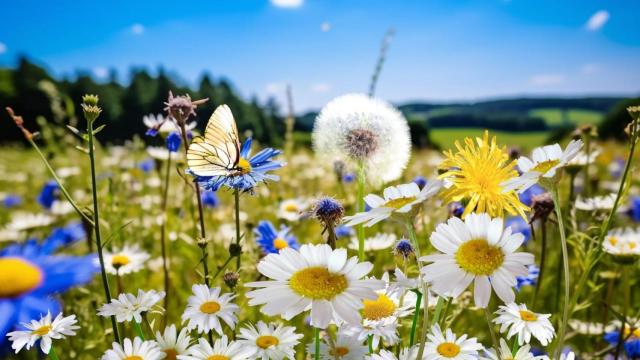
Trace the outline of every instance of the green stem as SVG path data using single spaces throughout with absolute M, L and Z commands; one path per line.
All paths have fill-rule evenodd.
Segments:
M 422 275 L 420 271 L 420 261 L 421 253 L 415 230 L 413 226 L 413 222 L 412 218 L 407 218 L 405 224 L 410 240 L 414 247 L 419 270 L 418 275 L 419 284 L 421 284 L 423 296 L 423 317 L 421 339 L 417 358 L 422 359 L 424 352 L 426 343 L 426 339 L 429 329 L 429 321 L 428 308 L 429 296 L 427 284 L 422 279 Z
M 625 340 L 625 333 L 624 329 L 626 328 L 627 316 L 630 300 L 630 294 L 629 273 L 632 269 L 622 269 L 621 274 L 621 281 L 623 296 L 622 319 L 622 323 L 620 329 L 618 340 L 616 345 L 615 354 L 615 360 L 618 360 L 622 349 L 622 346 Z
M 368 335 L 367 341 L 368 345 L 369 354 L 373 354 L 374 351 L 373 346 L 373 335 Z
M 563 346 L 567 323 L 569 319 L 570 299 L 570 277 L 569 266 L 568 249 L 562 212 L 559 200 L 558 188 L 555 185 L 552 190 L 552 196 L 558 220 L 558 225 L 561 239 L 562 259 L 564 274 L 564 292 L 563 296 L 564 300 L 562 318 L 558 334 L 558 344 L 556 350 L 556 357 L 559 358 Z
M 212 280 L 216 279 L 219 274 L 226 268 L 233 258 L 233 256 L 229 256 L 225 261 L 223 264 L 216 272 L 212 277 Z
M 492 341 L 493 346 L 495 351 L 498 357 L 500 353 L 499 350 L 499 345 L 498 338 L 495 332 L 492 321 L 491 322 L 492 315 L 489 309 L 489 305 L 483 309 L 489 330 Z
M 236 258 L 236 270 L 239 271 L 241 264 L 241 251 L 239 251 L 240 247 L 240 194 L 238 189 L 234 190 L 235 214 L 235 224 L 236 236 L 235 243 L 237 247 L 236 251 L 238 251 Z
M 541 246 L 540 261 L 538 278 L 537 279 L 531 306 L 531 308 L 536 308 L 536 304 L 538 297 L 539 291 L 542 285 L 543 278 L 545 265 L 546 261 L 547 235 L 546 224 L 546 219 L 542 219 L 541 223 Z
M 99 260 L 101 271 L 101 276 L 105 295 L 106 303 L 111 302 L 111 297 L 107 275 L 104 262 L 103 251 L 103 246 L 101 240 L 100 222 L 97 189 L 96 171 L 95 162 L 94 145 L 93 122 L 88 119 L 87 123 L 88 131 L 87 130 L 88 140 L 92 186 L 93 208 L 93 226 Z M 112 328 L 116 342 L 120 343 L 120 339 L 116 320 L 115 316 L 111 316 Z
M 314 328 L 315 345 L 314 358 L 315 360 L 319 360 L 320 358 L 320 329 L 318 328 Z
M 55 351 L 53 344 L 52 344 L 49 352 L 48 355 L 51 360 L 59 360 L 59 358 L 56 352 Z
M 445 302 L 443 297 L 438 297 L 438 302 L 437 300 L 436 308 L 434 314 L 433 321 L 432 319 L 432 324 L 437 324 L 439 323 L 440 315 L 441 312 Z
M 170 282 L 168 265 L 168 261 L 166 241 L 167 219 L 167 214 L 168 194 L 170 183 L 171 151 L 168 150 L 168 156 L 165 173 L 163 194 L 161 208 L 162 215 L 161 236 L 161 251 L 163 263 L 164 291 L 165 291 L 164 304 L 165 311 L 164 315 L 165 323 L 169 315 L 169 290 Z
M 587 134 L 584 136 L 585 146 L 585 150 L 587 158 L 587 159 L 586 163 L 584 167 L 583 178 L 584 195 L 585 197 L 589 197 L 590 193 L 590 186 L 589 167 L 591 151 L 590 146 L 590 136 L 591 135 Z
M 416 332 L 420 309 L 422 297 L 422 293 L 419 290 L 415 289 L 414 292 L 416 295 L 416 301 L 415 306 L 410 335 L 410 347 L 414 345 L 415 343 L 415 334 Z
M 133 322 L 135 331 L 137 335 L 140 339 L 144 341 L 146 340 L 141 326 L 138 322 L 134 320 Z
M 358 170 L 358 177 L 357 200 L 357 207 L 356 212 L 364 212 L 365 210 L 364 194 L 365 182 L 365 168 L 363 163 L 360 163 Z M 357 228 L 358 245 L 358 254 L 360 262 L 365 260 L 364 244 L 365 246 L 365 235 L 364 228 L 363 224 L 358 224 L 356 228 Z

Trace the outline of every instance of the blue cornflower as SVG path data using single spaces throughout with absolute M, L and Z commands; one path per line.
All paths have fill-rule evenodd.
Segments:
M 419 175 L 415 177 L 414 177 L 412 181 L 413 182 L 417 184 L 420 189 L 424 188 L 425 187 L 427 183 L 427 179 L 424 177 Z
M 640 222 L 640 196 L 632 196 L 630 200 L 629 213 L 634 222 Z
M 539 275 L 539 267 L 534 264 L 527 266 L 528 270 L 528 276 L 520 276 L 516 277 L 516 290 L 519 292 L 522 286 L 534 286 L 537 282 Z
M 219 206 L 219 200 L 216 194 L 216 192 L 209 190 L 203 190 L 201 194 L 202 203 L 206 206 L 211 208 L 215 208 Z
M 285 164 L 271 159 L 282 152 L 271 148 L 266 148 L 251 157 L 250 155 L 252 139 L 248 138 L 243 144 L 240 151 L 240 159 L 237 165 L 237 171 L 230 175 L 226 176 L 202 177 L 197 178 L 199 182 L 204 182 L 206 188 L 216 191 L 222 186 L 243 192 L 252 192 L 254 188 L 259 182 L 274 181 L 280 180 L 278 176 L 266 173 L 281 167 Z
M 629 358 L 635 358 L 640 356 L 640 329 L 634 329 L 633 332 L 625 325 L 623 335 L 623 339 L 626 339 L 623 344 L 624 349 L 626 353 Z M 617 331 L 606 332 L 603 339 L 613 346 L 617 346 L 620 335 L 620 330 L 615 330 Z
M 350 227 L 345 225 L 341 225 L 335 228 L 335 233 L 338 238 L 349 237 L 354 236 L 355 232 L 352 227 Z
M 166 145 L 167 149 L 171 152 L 176 152 L 180 148 L 181 142 L 181 137 L 179 133 L 175 131 L 169 134 L 166 139 Z
M 0 251 L 0 306 L 0 348 L 7 339 L 6 334 L 22 322 L 27 322 L 49 312 L 53 315 L 57 315 L 61 311 L 61 306 L 55 295 L 66 291 L 73 287 L 85 284 L 91 281 L 95 273 L 99 271 L 94 255 L 80 256 L 53 256 L 50 248 L 46 248 L 34 239 L 30 239 L 24 243 L 10 245 Z
M 53 203 L 57 198 L 59 191 L 58 186 L 56 182 L 50 179 L 43 187 L 37 199 L 37 200 L 45 209 L 50 209 Z
M 271 222 L 263 220 L 258 223 L 258 225 L 254 231 L 256 235 L 256 241 L 265 254 L 274 253 L 278 253 L 281 249 L 288 248 L 298 249 L 298 244 L 295 236 L 289 234 L 290 228 L 282 226 L 278 232 Z
M 44 250 L 51 253 L 61 247 L 67 246 L 71 244 L 86 238 L 86 232 L 84 227 L 81 222 L 73 222 L 62 228 L 55 228 L 49 236 L 43 242 L 41 246 Z
M 355 181 L 356 177 L 357 176 L 353 173 L 350 172 L 345 174 L 342 177 L 342 181 L 346 183 L 351 183 Z
M 13 195 L 8 195 L 4 198 L 2 202 L 4 207 L 6 208 L 10 208 L 18 206 L 22 203 L 22 199 L 19 195 L 15 195 L 11 194 Z
M 523 192 L 519 194 L 519 198 L 520 202 L 530 207 L 532 204 L 534 195 L 539 195 L 546 192 L 542 187 L 536 184 L 534 185 Z
M 526 245 L 531 238 L 531 230 L 530 226 L 527 221 L 526 221 L 519 216 L 514 216 L 506 219 L 505 222 L 505 227 L 511 227 L 512 233 L 521 233 L 524 237 L 524 245 Z
M 459 202 L 452 202 L 450 205 L 450 215 L 456 217 L 461 218 L 462 214 L 464 213 L 465 207 Z
M 140 168 L 143 172 L 147 173 L 153 171 L 155 167 L 155 160 L 152 159 L 152 158 L 148 158 L 138 163 L 138 168 Z
M 400 239 L 395 245 L 393 251 L 396 255 L 401 256 L 406 259 L 413 254 L 414 254 L 414 249 L 412 245 L 409 240 L 405 239 Z

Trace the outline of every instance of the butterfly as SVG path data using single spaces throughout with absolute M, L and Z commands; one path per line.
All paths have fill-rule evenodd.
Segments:
M 243 174 L 245 170 L 241 165 L 240 144 L 238 132 L 235 120 L 231 111 L 227 105 L 219 105 L 211 116 L 209 120 L 203 136 L 195 137 L 189 146 L 187 153 L 187 163 L 190 170 L 193 174 L 204 177 L 219 176 L 229 177 Z

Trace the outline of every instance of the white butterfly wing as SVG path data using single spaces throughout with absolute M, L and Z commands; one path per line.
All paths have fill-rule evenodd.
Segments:
M 227 105 L 221 105 L 213 113 L 208 122 L 205 132 L 204 137 L 198 137 L 194 138 L 188 149 L 187 156 L 187 163 L 189 168 L 195 175 L 202 176 L 227 176 L 233 171 L 239 160 L 240 146 L 239 138 L 236 124 L 231 111 Z

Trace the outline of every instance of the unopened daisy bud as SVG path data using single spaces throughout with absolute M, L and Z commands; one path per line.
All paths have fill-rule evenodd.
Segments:
M 83 111 L 85 117 L 89 123 L 90 123 L 96 120 L 100 114 L 102 110 L 101 108 L 97 106 L 98 102 L 98 95 L 87 95 L 89 94 L 83 96 L 83 103 L 81 104 Z
M 598 135 L 597 129 L 598 128 L 593 125 L 589 124 L 585 124 L 585 125 L 578 126 L 574 131 L 574 136 L 579 137 L 586 136 L 593 137 L 597 137 Z
M 630 115 L 633 119 L 640 117 L 640 105 L 635 105 L 637 106 L 633 106 L 627 107 L 627 110 Z
M 395 245 L 393 251 L 396 256 L 402 256 L 406 261 L 410 256 L 414 255 L 414 249 L 412 245 L 409 240 L 405 239 L 400 239 Z
M 85 104 L 89 106 L 97 106 L 99 99 L 100 98 L 96 95 L 90 94 L 85 94 L 82 98 L 83 104 Z
M 240 256 L 242 252 L 242 248 L 241 245 L 235 243 L 231 243 L 229 247 L 229 254 L 231 257 L 235 257 Z
M 533 211 L 533 215 L 530 221 L 531 222 L 538 219 L 545 222 L 549 216 L 554 210 L 554 204 L 550 193 L 546 192 L 544 193 L 532 196 L 532 203 L 531 207 Z
M 326 226 L 326 225 L 331 224 L 335 224 L 339 223 L 342 219 L 344 215 L 344 208 L 341 203 L 334 199 L 330 197 L 324 197 L 317 200 L 314 205 L 312 210 L 313 216 Z
M 222 278 L 224 282 L 229 288 L 234 289 L 238 282 L 239 278 L 239 274 L 236 272 L 231 272 L 231 271 L 225 273 Z

